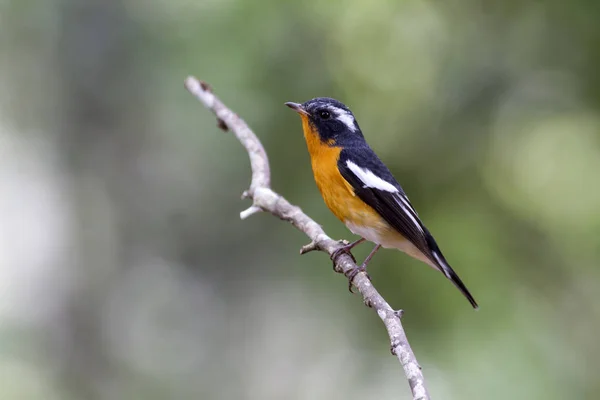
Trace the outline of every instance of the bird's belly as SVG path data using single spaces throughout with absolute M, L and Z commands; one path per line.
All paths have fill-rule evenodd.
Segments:
M 367 225 L 359 224 L 349 220 L 344 221 L 346 225 L 351 232 L 364 238 L 369 241 L 380 245 L 385 248 L 393 248 L 401 251 L 412 257 L 432 266 L 432 262 L 415 246 L 378 215 L 377 216 L 381 220 Z
M 379 218 L 373 218 L 368 221 L 358 221 L 355 219 L 346 219 L 345 224 L 351 232 L 377 244 L 381 244 L 385 248 L 397 248 L 402 249 L 411 243 L 407 240 L 378 215 L 376 216 Z
M 355 194 L 350 186 L 337 171 L 327 174 L 327 170 L 314 168 L 315 177 L 317 185 L 326 205 L 338 219 L 342 221 L 353 233 L 359 235 L 372 242 L 380 244 L 384 247 L 396 247 L 396 242 L 403 241 L 403 237 L 395 230 L 371 207 L 364 202 Z
M 325 203 L 334 215 L 343 222 L 350 219 L 359 223 L 363 223 L 374 218 L 382 219 L 374 210 L 355 195 L 351 187 L 340 174 L 336 166 L 337 161 L 332 168 L 319 168 L 316 164 L 312 164 L 316 183 Z M 321 165 L 329 165 L 329 163 L 324 163 Z

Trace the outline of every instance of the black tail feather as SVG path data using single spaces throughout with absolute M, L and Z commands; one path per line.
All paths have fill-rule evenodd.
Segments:
M 472 305 L 474 309 L 478 309 L 479 306 L 467 288 L 459 277 L 456 273 L 450 266 L 442 254 L 439 250 L 440 249 L 436 249 L 431 251 L 436 263 L 439 267 L 441 272 L 456 286 Z

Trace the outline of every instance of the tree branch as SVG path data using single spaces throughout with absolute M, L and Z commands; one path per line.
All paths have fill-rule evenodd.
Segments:
M 243 219 L 264 210 L 290 223 L 309 237 L 312 242 L 301 249 L 301 254 L 315 250 L 326 252 L 331 255 L 344 244 L 330 238 L 316 222 L 309 217 L 298 207 L 291 204 L 283 197 L 270 189 L 270 170 L 267 155 L 260 141 L 244 121 L 221 102 L 213 93 L 209 85 L 192 77 L 188 77 L 185 82 L 186 89 L 216 115 L 219 127 L 224 130 L 231 130 L 249 153 L 252 172 L 250 187 L 241 197 L 253 199 L 253 205 L 239 215 Z M 402 366 L 410 387 L 414 400 L 430 400 L 421 369 L 410 346 L 400 320 L 403 311 L 395 311 L 376 290 L 365 273 L 360 271 L 354 278 L 352 282 L 363 296 L 365 304 L 375 310 L 387 329 L 391 344 L 391 353 L 396 355 Z M 347 274 L 358 267 L 350 255 L 343 253 L 335 261 L 335 272 Z

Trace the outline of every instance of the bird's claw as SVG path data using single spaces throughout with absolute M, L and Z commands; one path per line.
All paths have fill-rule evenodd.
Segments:
M 369 280 L 371 280 L 366 268 L 363 264 L 354 268 L 344 273 L 344 274 L 348 279 L 349 280 L 349 284 L 348 288 L 351 293 L 354 293 L 352 289 L 353 285 L 353 281 L 356 276 L 357 275 L 361 272 L 364 272 Z
M 347 242 L 348 241 L 341 241 L 345 245 L 337 249 L 331 254 L 330 258 L 332 261 L 334 270 L 335 270 L 337 259 L 340 255 L 344 253 L 349 255 L 352 259 L 355 264 L 356 260 L 350 250 L 353 248 L 352 244 Z
M 364 237 L 352 243 L 342 240 L 339 242 L 344 245 L 340 247 L 333 252 L 330 257 L 333 262 L 334 271 L 341 272 L 336 269 L 337 260 L 339 256 L 343 253 L 348 254 L 352 259 L 356 266 L 356 260 L 351 251 L 355 246 L 365 241 Z M 360 267 L 358 266 L 347 271 L 343 273 L 349 280 L 349 291 L 353 293 L 352 287 L 354 278 L 358 273 L 362 272 L 366 272 L 366 266 L 368 261 L 372 256 L 371 254 Z M 370 281 L 370 277 L 367 273 L 367 277 Z M 375 248 L 377 249 L 380 247 L 379 245 Z

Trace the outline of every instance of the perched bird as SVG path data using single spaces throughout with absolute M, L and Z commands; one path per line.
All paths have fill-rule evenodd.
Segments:
M 380 248 L 396 248 L 442 272 L 462 293 L 475 309 L 479 307 L 459 277 L 447 262 L 431 234 L 423 224 L 405 193 L 389 170 L 368 145 L 353 114 L 347 106 L 332 98 L 316 98 L 302 104 L 290 102 L 284 103 L 300 114 L 305 139 L 311 159 L 313 174 L 319 190 L 326 204 L 336 217 L 342 221 L 353 234 L 360 235 L 360 239 L 343 247 L 331 257 L 335 259 L 342 252 L 350 253 L 351 249 L 366 240 L 375 243 L 375 247 L 362 264 L 349 278 L 351 283 L 355 275 L 360 271 L 366 271 L 366 266 Z

